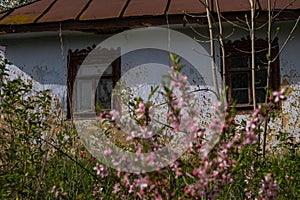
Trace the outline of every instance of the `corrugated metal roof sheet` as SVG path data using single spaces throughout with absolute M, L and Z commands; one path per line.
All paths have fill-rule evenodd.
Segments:
M 0 21 L 7 13 L 6 11 L 5 13 L 1 13 L 0 16 Z
M 233 12 L 242 11 L 246 11 L 250 10 L 250 5 L 248 0 L 244 1 L 240 1 L 226 0 L 220 0 L 219 3 L 220 11 L 223 12 Z M 214 2 L 213 0 L 214 4 L 214 8 L 216 8 L 215 0 Z M 256 4 L 256 5 L 258 9 L 258 0 Z
M 87 4 L 90 1 L 88 0 L 65 0 L 61 1 L 56 1 L 55 3 L 48 12 L 43 15 L 39 20 L 38 22 L 46 22 L 61 21 L 73 19 L 77 19 L 76 18 L 81 12 Z
M 86 9 L 87 10 L 84 10 L 82 14 L 79 18 L 81 20 L 98 20 L 112 18 L 116 18 L 120 16 L 120 14 L 126 3 L 126 0 L 108 0 L 110 1 L 104 0 L 92 0 Z
M 300 9 L 300 0 L 271 0 L 271 8 L 278 9 Z M 268 10 L 268 0 L 261 0 L 259 1 L 261 6 L 263 10 Z
M 175 23 L 179 22 L 178 17 L 184 13 L 195 14 L 206 14 L 205 6 L 198 0 L 111 0 L 38 0 L 34 2 L 5 12 L 0 14 L 0 32 L 18 32 L 34 30 L 41 30 L 42 25 L 46 23 L 48 25 L 43 27 L 50 30 L 55 29 L 57 22 L 66 22 L 65 27 L 76 30 L 77 26 L 84 27 L 85 22 L 90 22 L 89 27 L 96 25 L 98 27 L 104 25 L 112 27 L 116 21 L 118 27 L 123 26 L 120 20 L 124 20 L 124 27 L 130 24 L 131 26 L 135 23 L 144 20 L 141 24 L 145 23 L 158 24 L 165 24 L 165 15 L 171 15 L 175 20 L 170 19 L 170 23 Z M 219 0 L 220 8 L 221 12 L 225 13 L 238 12 L 242 13 L 250 10 L 249 0 Z M 283 8 L 293 12 L 293 17 L 298 17 L 300 9 L 300 0 L 271 0 L 272 7 L 279 10 Z M 267 0 L 257 0 L 257 9 L 267 10 Z M 208 0 L 212 5 L 210 10 L 214 12 L 216 8 L 214 0 Z M 290 18 L 288 13 L 282 18 Z M 151 21 L 153 18 L 153 23 Z
M 163 15 L 165 11 L 167 6 L 168 0 L 131 0 L 128 5 L 125 11 L 123 16 L 127 17 L 132 16 L 138 16 L 151 15 L 155 16 L 159 15 Z
M 38 18 L 45 12 L 46 12 L 49 7 L 56 1 L 54 0 L 41 0 L 25 6 L 20 7 L 15 9 L 9 14 L 0 21 L 0 24 L 26 24 L 35 23 Z

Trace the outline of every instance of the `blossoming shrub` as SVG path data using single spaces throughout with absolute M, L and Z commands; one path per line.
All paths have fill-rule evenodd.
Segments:
M 286 194 L 280 184 L 286 181 L 282 175 L 286 172 L 278 173 L 278 167 L 285 161 L 271 154 L 265 158 L 261 156 L 258 140 L 260 130 L 266 118 L 274 117 L 278 103 L 285 100 L 285 89 L 279 92 L 273 92 L 267 104 L 260 106 L 253 112 L 248 121 L 238 124 L 235 120 L 235 110 L 221 103 L 215 105 L 216 114 L 207 131 L 197 125 L 192 117 L 201 115 L 196 108 L 189 120 L 183 122 L 188 124 L 189 129 L 183 131 L 187 134 L 191 134 L 194 139 L 187 151 L 186 155 L 187 159 L 178 158 L 173 164 L 152 172 L 133 174 L 126 172 L 111 170 L 100 164 L 95 165 L 94 169 L 101 178 L 114 179 L 113 187 L 109 189 L 113 198 L 130 199 L 134 198 L 147 199 L 184 199 L 188 198 L 195 199 L 229 199 L 233 198 L 242 199 L 274 199 L 279 195 L 294 197 L 299 197 L 299 192 L 296 188 L 299 184 L 299 176 L 294 184 L 290 182 L 294 194 Z M 163 94 L 166 100 L 168 108 L 166 115 L 167 125 L 175 135 L 179 132 L 183 117 L 182 111 L 191 105 L 189 99 L 194 98 L 188 91 L 187 77 L 179 73 L 182 68 L 179 64 L 179 58 L 173 57 L 174 64 L 169 73 L 170 82 L 164 85 Z M 138 97 L 130 105 L 131 114 L 140 130 L 140 134 L 152 134 L 144 131 L 146 125 L 151 122 L 151 112 L 153 105 L 149 98 L 145 103 L 142 98 Z M 141 152 L 146 153 L 158 146 L 157 141 L 143 140 L 133 137 L 128 137 L 129 142 L 135 142 L 135 147 L 130 150 L 136 152 L 136 157 L 140 156 Z M 117 122 L 121 118 L 120 113 L 114 110 L 107 114 L 100 114 L 100 121 L 108 134 L 111 128 L 119 129 Z M 205 133 L 216 136 L 212 149 L 206 153 L 204 148 L 207 143 Z M 98 183 L 94 196 L 103 197 L 103 190 L 108 189 L 104 184 Z M 127 163 L 129 168 L 133 168 L 135 163 Z M 299 155 L 294 151 L 293 155 L 299 160 Z M 289 159 L 286 164 L 290 165 L 293 161 Z M 161 162 L 155 164 L 161 167 Z M 157 90 L 153 89 L 150 95 Z
M 27 83 L 19 78 L 11 80 L 6 76 L 5 62 L 0 65 L 0 81 L 1 85 L 0 104 L 1 115 L 0 126 L 0 199 L 227 199 L 300 199 L 300 165 L 299 144 L 295 143 L 288 133 L 278 132 L 277 136 L 279 141 L 278 146 L 281 150 L 279 155 L 276 147 L 263 158 L 258 142 L 258 136 L 266 118 L 276 117 L 278 102 L 285 100 L 285 90 L 272 93 L 268 104 L 260 107 L 254 111 L 247 122 L 238 123 L 235 119 L 235 110 L 220 103 L 215 104 L 215 116 L 208 127 L 199 127 L 195 118 L 201 116 L 197 109 L 193 110 L 193 118 L 187 120 L 189 129 L 185 129 L 186 134 L 192 134 L 192 141 L 184 155 L 171 164 L 151 172 L 141 173 L 131 173 L 109 168 L 89 154 L 81 144 L 72 125 L 64 122 L 61 118 L 59 106 L 52 98 L 49 91 L 33 91 L 31 83 Z M 170 71 L 170 82 L 165 84 L 162 93 L 167 103 L 166 122 L 168 132 L 176 134 L 181 130 L 182 111 L 191 105 L 192 94 L 188 93 L 187 77 L 180 73 L 179 59 L 173 56 L 174 66 Z M 118 146 L 135 153 L 139 156 L 144 152 L 150 152 L 169 143 L 172 137 L 166 137 L 162 134 L 151 139 L 139 139 L 137 133 L 129 136 L 130 141 L 128 147 L 122 144 Z M 152 122 L 151 113 L 154 104 L 149 98 L 146 102 L 137 97 L 130 100 L 131 116 L 144 134 L 150 133 L 144 127 Z M 114 111 L 110 113 L 102 113 L 100 120 L 108 135 L 117 130 L 119 125 L 113 123 L 120 116 Z M 216 138 L 210 151 L 204 151 L 207 141 L 208 133 Z M 108 148 L 104 155 L 110 156 L 111 152 Z M 159 92 L 154 87 L 152 93 Z

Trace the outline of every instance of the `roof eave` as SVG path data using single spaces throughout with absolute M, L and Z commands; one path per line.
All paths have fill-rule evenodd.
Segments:
M 70 20 L 54 22 L 35 23 L 29 24 L 22 24 L 0 25 L 0 35 L 7 34 L 20 33 L 33 32 L 56 31 L 63 31 L 67 30 L 74 31 L 109 33 L 119 32 L 123 30 L 140 27 L 159 26 L 169 24 L 181 24 L 185 25 L 187 22 L 184 18 L 189 16 L 183 14 L 178 14 L 174 15 L 147 16 L 131 17 L 127 17 L 107 19 L 97 20 Z M 287 21 L 297 19 L 300 15 L 300 10 L 285 10 L 278 15 L 275 21 Z M 245 18 L 245 14 L 247 14 L 250 12 L 227 12 L 222 14 L 227 20 L 234 21 Z M 191 23 L 206 24 L 208 20 L 204 17 L 190 17 L 188 22 Z M 259 16 L 256 20 L 262 22 L 266 22 L 267 18 L 267 11 L 260 11 Z

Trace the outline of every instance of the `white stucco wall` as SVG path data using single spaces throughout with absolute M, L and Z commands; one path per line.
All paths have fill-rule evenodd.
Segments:
M 27 75 L 32 77 L 36 83 L 37 87 L 51 89 L 61 100 L 63 106 L 66 107 L 66 87 L 67 59 L 69 48 L 73 51 L 77 49 L 84 49 L 93 45 L 97 45 L 102 41 L 112 35 L 103 35 L 72 32 L 62 32 L 62 39 L 58 33 L 49 33 L 18 34 L 0 37 L 0 44 L 6 46 L 6 58 L 12 62 L 15 71 L 22 71 Z M 160 65 L 165 66 L 171 66 L 171 62 L 167 51 L 154 49 L 141 49 L 125 54 L 121 52 L 123 55 L 121 61 L 121 71 L 122 75 L 127 74 L 136 82 L 145 83 L 161 83 L 161 72 L 157 71 Z M 202 85 L 211 88 L 211 78 L 208 76 L 211 74 L 209 57 L 206 56 L 200 59 L 197 57 L 186 56 L 184 51 L 181 55 L 187 59 L 182 58 L 182 64 L 187 65 L 183 72 L 189 75 L 189 80 L 192 85 Z M 190 62 L 198 64 L 202 69 L 201 74 L 197 70 Z M 207 54 L 208 44 L 204 43 L 202 52 Z M 138 70 L 138 74 L 134 68 L 143 65 L 145 70 Z M 158 45 L 161 41 L 156 40 L 152 41 Z M 178 40 L 179 45 L 185 46 Z M 141 45 L 137 41 L 137 46 Z
M 33 33 L 2 35 L 0 37 L 0 45 L 6 46 L 6 58 L 25 73 L 33 77 L 40 87 L 51 89 L 60 99 L 64 108 L 66 108 L 66 79 L 68 50 L 83 49 L 96 45 L 112 35 L 107 35 L 67 31 L 61 33 L 62 38 L 58 32 Z M 291 41 L 289 41 L 281 53 L 280 58 L 280 73 L 282 86 L 287 86 L 291 91 L 287 100 L 282 107 L 282 115 L 276 122 L 270 124 L 270 128 L 274 131 L 289 131 L 299 139 L 300 133 L 300 66 L 300 59 L 298 51 L 300 50 L 300 29 L 299 25 L 295 30 Z M 146 49 L 129 53 L 122 57 L 121 66 L 122 75 L 130 76 L 135 82 L 154 83 L 159 83 L 161 80 L 158 70 L 162 66 L 169 66 L 170 62 L 167 51 L 163 51 L 151 49 Z M 196 54 L 186 55 L 187 52 L 181 52 L 184 56 L 183 61 L 187 66 L 184 72 L 190 77 L 189 80 L 193 87 L 203 87 L 213 89 L 210 62 L 208 55 L 209 51 L 209 43 L 204 41 L 206 39 L 194 33 L 189 27 L 176 29 L 181 32 L 188 35 L 193 38 L 195 37 L 200 40 L 201 50 Z M 288 23 L 278 23 L 273 25 L 274 29 L 280 26 L 280 32 L 276 35 L 279 39 L 279 47 L 283 45 L 292 28 L 293 22 Z M 229 39 L 233 41 L 247 36 L 248 33 L 237 28 L 233 29 L 231 25 L 225 25 L 225 31 L 224 35 L 231 35 Z M 201 99 L 205 99 L 209 103 L 208 107 L 211 106 L 211 102 L 214 97 L 213 93 L 202 93 L 197 94 Z M 220 72 L 219 46 L 216 42 L 217 66 L 218 72 Z M 258 38 L 266 38 L 266 33 L 263 28 L 256 33 Z M 209 34 L 206 27 L 198 27 L 199 32 L 204 35 Z M 128 40 L 133 39 L 137 41 L 150 39 L 148 38 L 128 38 Z M 195 69 L 193 65 L 200 66 L 200 71 Z M 160 43 L 163 41 L 153 40 L 152 43 Z M 218 73 L 219 83 L 221 89 L 220 73 Z M 186 48 L 188 44 L 182 43 L 181 46 Z M 133 69 L 139 65 L 141 70 Z M 207 113 L 204 115 L 208 116 L 212 113 Z M 179 39 L 178 43 L 182 42 Z

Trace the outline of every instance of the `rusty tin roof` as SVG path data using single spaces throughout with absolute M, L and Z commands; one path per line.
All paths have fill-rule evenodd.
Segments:
M 88 30 L 93 29 L 97 30 L 129 27 L 134 26 L 157 25 L 166 24 L 168 15 L 169 23 L 183 23 L 183 14 L 205 14 L 205 7 L 200 0 L 108 0 L 37 0 L 32 3 L 1 13 L 0 14 L 0 34 L 19 32 L 57 30 L 59 25 L 60 28 L 67 30 Z M 272 8 L 279 10 L 285 7 L 285 14 L 282 18 L 291 19 L 299 16 L 300 6 L 300 0 L 271 0 Z M 240 13 L 248 12 L 250 8 L 248 0 L 219 0 L 219 4 L 221 12 L 228 16 L 233 12 Z M 267 0 L 256 0 L 257 9 L 263 12 L 267 10 Z M 211 9 L 211 12 L 215 12 L 215 0 L 209 0 Z

